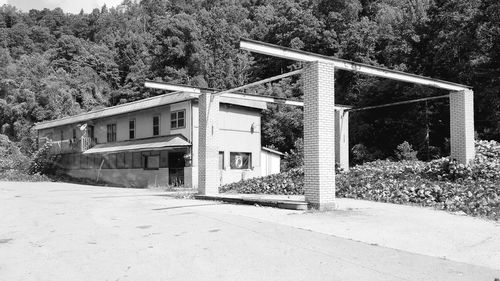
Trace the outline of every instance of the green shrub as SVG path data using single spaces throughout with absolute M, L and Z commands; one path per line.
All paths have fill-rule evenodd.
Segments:
M 24 171 L 13 169 L 8 169 L 10 170 L 6 170 L 0 171 L 0 181 L 15 181 L 34 182 L 47 181 L 51 181 L 51 179 L 44 175 L 38 173 L 34 174 L 28 174 Z
M 17 144 L 9 140 L 9 139 L 6 135 L 0 134 L 0 171 L 9 170 L 11 169 L 24 170 L 27 168 L 27 164 L 29 161 L 27 157 L 21 153 L 20 149 Z
M 388 160 L 379 160 L 352 167 L 349 172 L 339 172 L 336 177 L 336 196 L 402 204 L 413 204 L 423 206 L 428 206 L 450 211 L 461 211 L 469 215 L 480 216 L 500 220 L 500 144 L 496 142 L 478 141 L 476 145 L 477 155 L 474 161 L 468 166 L 456 163 L 448 158 L 442 158 L 427 163 L 416 160 L 404 160 L 396 162 Z M 303 194 L 303 169 L 293 169 L 286 172 L 261 178 L 257 178 L 230 184 L 220 187 L 221 192 L 277 194 L 291 195 L 296 194 Z
M 397 146 L 397 148 L 395 151 L 396 158 L 399 160 L 417 160 L 417 151 L 414 151 L 412 146 L 406 141 L 404 141 L 404 142 Z
M 294 149 L 293 149 L 289 152 L 290 153 L 286 152 L 283 160 L 281 169 L 283 170 L 287 170 L 293 168 L 302 167 L 304 163 L 304 147 L 303 140 L 304 139 L 300 138 L 295 141 L 294 145 Z
M 295 195 L 303 194 L 303 168 L 295 168 L 283 173 L 270 175 L 265 177 L 248 179 L 249 180 L 242 181 L 221 186 L 219 189 L 220 192 L 253 193 L 266 194 Z
M 50 150 L 53 144 L 50 143 L 45 143 L 42 147 L 35 152 L 33 156 L 29 166 L 28 173 L 33 174 L 43 174 L 47 175 L 54 174 L 54 162 L 50 154 Z

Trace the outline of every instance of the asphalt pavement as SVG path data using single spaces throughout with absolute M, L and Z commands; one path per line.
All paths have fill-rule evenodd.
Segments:
M 345 209 L 327 213 L 295 211 L 271 208 L 175 198 L 161 191 L 78 185 L 63 183 L 22 183 L 0 182 L 0 280 L 228 280 L 487 280 L 492 281 L 500 276 L 500 268 L 485 262 L 474 262 L 485 255 L 496 261 L 499 244 L 498 237 L 493 237 L 500 228 L 497 223 L 414 207 L 398 208 L 389 204 L 375 205 L 361 201 L 343 200 L 340 205 Z M 457 217 L 452 223 L 459 227 L 448 232 L 463 231 L 462 226 L 471 223 L 470 231 L 480 226 L 481 237 L 472 236 L 471 241 L 483 241 L 478 245 L 454 245 L 477 248 L 463 256 L 441 257 L 440 254 L 448 249 L 449 245 L 434 253 L 417 245 L 425 240 L 417 240 L 415 246 L 410 245 L 413 228 L 407 228 L 408 237 L 394 238 L 405 234 L 405 227 L 398 228 L 396 216 L 387 218 L 392 207 L 395 213 L 405 212 L 409 214 L 405 223 L 411 224 L 411 218 L 421 211 L 433 213 L 436 220 Z M 446 237 L 444 233 L 435 239 L 444 241 Z M 424 227 L 419 236 L 428 232 Z M 384 224 L 389 219 L 395 222 Z

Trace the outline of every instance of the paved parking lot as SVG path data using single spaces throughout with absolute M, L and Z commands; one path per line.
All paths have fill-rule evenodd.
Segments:
M 20 183 L 0 182 L 0 280 L 231 280 L 491 280 L 500 276 L 500 272 L 490 267 L 449 260 L 352 240 L 339 236 L 322 226 L 331 219 L 325 214 L 226 204 L 207 201 L 176 199 L 161 192 L 149 190 L 99 187 L 59 183 Z M 340 211 L 335 219 L 347 219 L 350 214 Z M 312 228 L 305 227 L 308 222 Z

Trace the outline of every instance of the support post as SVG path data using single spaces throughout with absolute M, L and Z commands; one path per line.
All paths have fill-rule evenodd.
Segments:
M 335 160 L 342 170 L 347 171 L 349 170 L 349 112 L 342 108 L 335 109 Z
M 209 195 L 218 194 L 219 182 L 218 159 L 218 142 L 217 138 L 218 132 L 218 127 L 219 97 L 209 93 L 202 93 L 199 97 L 199 131 L 198 166 L 198 193 L 201 195 Z
M 454 159 L 463 164 L 469 164 L 474 159 L 475 155 L 474 132 L 474 121 L 473 90 L 462 90 L 464 91 L 452 92 L 450 95 L 450 135 L 451 153 L 450 158 Z
M 327 210 L 335 208 L 335 142 L 334 138 L 335 134 L 334 89 L 334 65 L 322 62 L 309 62 L 303 73 L 304 88 L 304 177 L 305 199 L 311 209 Z

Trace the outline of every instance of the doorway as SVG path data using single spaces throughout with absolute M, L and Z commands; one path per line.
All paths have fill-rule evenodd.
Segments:
M 169 152 L 168 156 L 169 176 L 169 185 L 174 186 L 182 186 L 184 183 L 184 169 L 185 165 L 184 152 Z

